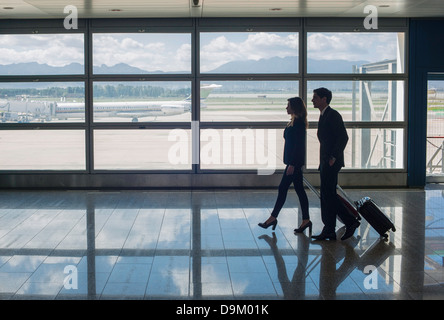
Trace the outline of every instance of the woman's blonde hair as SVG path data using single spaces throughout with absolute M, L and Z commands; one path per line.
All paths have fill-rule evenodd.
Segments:
M 307 113 L 307 109 L 305 104 L 303 100 L 299 97 L 292 97 L 294 98 L 289 98 L 288 101 L 290 108 L 293 112 L 291 116 L 291 119 L 287 126 L 293 126 L 294 121 L 296 118 L 301 119 L 303 122 L 304 120 L 305 128 L 308 128 Z

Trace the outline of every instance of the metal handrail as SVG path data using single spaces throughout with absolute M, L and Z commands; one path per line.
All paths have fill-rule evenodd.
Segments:
M 437 148 L 437 149 L 428 162 L 426 167 L 429 168 L 429 173 L 433 173 L 434 169 L 438 169 L 441 168 L 441 172 L 444 173 L 444 160 L 443 162 L 444 154 L 444 137 L 442 136 L 428 136 L 427 138 L 427 142 L 431 144 L 433 146 Z M 428 140 L 433 138 L 434 139 L 443 139 L 443 143 L 439 146 L 432 143 L 432 142 Z M 439 155 L 441 155 L 441 157 L 436 164 L 433 164 L 433 160 Z

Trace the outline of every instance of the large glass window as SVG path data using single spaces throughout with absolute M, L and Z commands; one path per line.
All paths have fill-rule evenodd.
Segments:
M 209 122 L 228 121 L 287 121 L 289 117 L 286 111 L 287 99 L 291 97 L 298 96 L 299 88 L 299 81 L 215 81 L 213 82 L 206 82 L 201 85 L 201 120 Z
M 345 169 L 380 169 L 405 169 L 405 89 L 406 85 L 405 66 L 405 32 L 329 32 L 325 26 L 325 32 L 306 32 L 307 49 L 306 78 L 305 84 L 309 121 L 318 122 L 320 112 L 314 108 L 311 102 L 314 88 L 325 87 L 331 90 L 333 95 L 330 105 L 340 113 L 347 127 L 349 139 L 345 152 Z M 307 169 L 316 169 L 319 164 L 319 144 L 315 129 L 310 129 L 307 138 Z
M 368 33 L 370 32 L 309 32 L 307 35 L 307 73 L 334 73 L 338 74 L 357 73 L 365 74 L 374 73 L 404 73 L 404 33 L 388 32 Z
M 313 94 L 313 90 L 320 87 L 325 87 L 332 91 L 332 97 L 331 106 L 338 110 L 341 114 L 344 121 L 378 121 L 391 122 L 404 120 L 404 81 L 384 80 L 373 81 L 369 80 L 364 80 L 360 81 L 307 81 L 307 101 L 309 116 L 309 120 L 316 121 L 319 117 L 319 111 L 313 108 L 311 101 Z
M 444 80 L 437 80 L 428 80 L 427 120 L 427 132 L 426 171 L 429 178 L 436 178 L 436 181 L 444 181 Z M 444 75 L 439 74 L 440 77 L 444 78 Z
M 6 83 L 0 83 L 0 118 L 2 123 L 28 123 L 71 122 L 84 122 L 85 116 L 85 86 L 83 82 L 10 82 Z
M 71 33 L 69 34 L 12 34 L 0 35 L 0 75 L 53 75 L 84 74 L 84 34 L 79 34 Z
M 0 170 L 85 170 L 86 166 L 85 153 L 85 130 L 39 130 L 0 130 Z
M 276 129 L 226 128 L 224 129 L 202 129 L 200 133 L 200 164 L 202 169 L 257 170 L 258 174 L 271 174 L 278 169 L 283 169 L 283 129 Z
M 225 32 L 208 32 L 200 33 L 200 71 L 203 73 L 224 73 L 228 74 L 245 73 L 297 73 L 299 69 L 298 50 L 299 41 L 298 38 L 298 33 L 290 32 L 235 32 L 231 33 Z
M 184 24 L 173 19 L 166 21 L 140 19 L 136 21 L 90 21 L 88 30 L 63 33 L 62 29 L 53 29 L 55 34 L 48 34 L 47 24 L 43 33 L 36 29 L 25 34 L 10 34 L 3 28 L 0 38 L 0 120 L 2 152 L 0 170 L 87 170 L 88 174 L 97 171 L 181 171 L 197 173 L 205 172 L 246 170 L 266 174 L 282 168 L 283 130 L 289 118 L 286 109 L 288 97 L 300 96 L 307 102 L 309 129 L 307 139 L 307 170 L 317 170 L 319 147 L 315 129 L 320 112 L 312 107 L 313 88 L 328 87 L 333 93 L 332 107 L 340 112 L 346 124 L 350 139 L 346 151 L 346 169 L 373 170 L 405 169 L 405 134 L 407 127 L 405 101 L 408 75 L 405 66 L 405 37 L 408 26 L 393 20 L 373 32 L 353 32 L 352 22 L 331 20 L 326 23 L 317 19 L 279 19 L 262 22 L 258 19 L 193 19 Z
M 110 33 L 108 34 L 93 34 L 93 70 L 94 74 L 154 74 L 177 73 L 191 73 L 191 34 L 165 33 Z
M 191 169 L 191 134 L 190 130 L 180 129 L 169 129 L 123 130 L 94 130 L 94 168 L 97 170 L 187 170 Z
M 349 140 L 344 151 L 345 163 L 345 168 L 350 169 L 404 169 L 404 129 L 383 129 L 385 128 L 357 129 L 352 129 L 347 129 Z M 319 142 L 317 136 L 317 129 L 309 129 L 307 133 L 307 162 L 306 167 L 309 169 L 317 169 L 319 165 Z
M 99 122 L 125 122 L 130 121 L 134 122 L 145 121 L 191 121 L 191 82 L 186 82 L 164 81 L 152 82 L 140 81 L 138 82 L 94 82 L 93 90 L 94 94 L 93 108 L 94 112 L 94 121 Z

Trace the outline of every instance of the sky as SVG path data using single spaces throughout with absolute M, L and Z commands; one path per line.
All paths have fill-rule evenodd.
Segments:
M 298 33 L 268 33 L 262 32 L 260 33 L 202 33 L 200 41 L 201 43 L 200 55 L 201 65 L 201 71 L 206 72 L 214 69 L 230 61 L 243 60 L 253 60 L 268 59 L 274 57 L 298 56 Z
M 191 34 L 95 34 L 93 37 L 93 65 L 104 65 L 112 66 L 118 63 L 125 63 L 138 68 L 149 71 L 155 71 L 160 70 L 165 72 L 184 71 L 191 72 Z
M 112 66 L 118 63 L 125 63 L 151 72 L 158 70 L 166 72 L 182 71 L 191 72 L 191 34 L 102 34 L 98 33 L 93 35 L 93 65 L 103 65 Z M 205 72 L 231 61 L 238 60 L 255 60 L 298 55 L 299 39 L 297 33 L 278 32 L 244 32 L 242 33 L 201 33 L 200 42 L 200 49 L 201 71 Z M 84 43 L 82 34 L 70 34 L 51 35 L 0 35 L 0 64 L 9 64 L 23 62 L 36 62 L 53 66 L 62 66 L 75 62 L 83 64 Z M 328 60 L 332 59 L 378 61 L 396 58 L 397 50 L 397 33 L 308 33 L 307 44 L 309 58 Z
M 77 62 L 83 64 L 83 59 L 84 53 L 83 51 L 84 43 L 82 34 L 69 34 L 47 35 L 42 34 L 40 35 L 0 35 L 0 64 L 4 65 L 23 62 L 36 62 L 53 66 L 63 66 L 73 62 Z

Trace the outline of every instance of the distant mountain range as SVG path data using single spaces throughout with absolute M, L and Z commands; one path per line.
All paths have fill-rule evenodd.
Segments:
M 45 64 L 41 64 L 36 62 L 32 62 L 28 63 L 17 63 L 6 65 L 0 65 L 0 75 L 52 75 L 75 74 L 84 74 L 84 66 L 79 63 L 73 63 L 60 67 L 56 67 Z M 147 72 L 141 69 L 122 63 L 110 67 L 105 65 L 99 66 L 94 66 L 94 72 L 98 74 L 146 74 Z
M 234 61 L 224 64 L 209 72 L 210 73 L 239 73 L 240 70 L 243 73 L 288 73 L 298 69 L 298 56 L 290 56 L 285 58 L 275 57 L 268 59 L 252 60 Z M 74 74 L 83 74 L 84 70 L 84 66 L 78 63 L 73 63 L 60 67 L 51 66 L 34 62 L 28 63 L 17 63 L 6 65 L 0 65 L 0 75 L 51 75 Z M 308 67 L 308 72 L 317 73 L 350 73 L 353 65 L 361 65 L 369 62 L 365 61 L 329 60 L 320 60 L 308 59 L 307 63 Z M 140 74 L 179 73 L 183 75 L 184 71 L 178 72 L 146 71 L 124 63 L 120 63 L 113 66 L 108 66 L 103 64 L 100 66 L 94 66 L 94 74 Z
M 50 66 L 46 64 L 40 64 L 36 62 L 31 62 L 27 63 L 17 63 L 5 65 L 0 65 L 0 74 L 3 75 L 49 75 L 72 74 L 81 74 L 84 72 L 82 64 L 76 63 L 72 63 L 68 65 L 61 67 L 56 67 Z
M 298 56 L 289 56 L 284 58 L 276 57 L 267 59 L 253 60 L 235 61 L 229 62 L 209 72 L 210 73 L 238 73 L 240 69 L 244 73 L 290 73 L 295 71 L 293 70 L 298 70 Z M 327 60 L 323 60 L 307 59 L 308 72 L 315 73 L 351 73 L 353 65 L 362 65 L 368 63 L 368 61 Z

